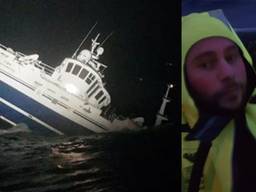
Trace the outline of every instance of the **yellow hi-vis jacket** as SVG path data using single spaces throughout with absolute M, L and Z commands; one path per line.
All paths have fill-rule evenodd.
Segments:
M 192 46 L 200 40 L 211 37 L 223 37 L 232 41 L 241 49 L 243 56 L 250 65 L 252 65 L 252 59 L 244 46 L 233 29 L 224 17 L 219 9 L 214 11 L 199 13 L 193 13 L 187 16 L 182 17 L 182 65 L 181 69 L 182 83 L 182 124 L 187 124 L 192 129 L 199 118 L 198 110 L 187 89 L 184 74 L 184 67 L 186 60 L 186 56 Z M 234 145 L 234 126 L 235 128 L 234 120 L 231 120 L 221 132 L 213 141 L 204 166 L 203 173 L 203 177 L 201 185 L 201 191 L 210 192 L 231 192 L 232 188 L 232 153 Z M 187 191 L 187 188 L 193 163 L 184 157 L 194 154 L 197 150 L 199 143 L 198 141 L 185 141 L 185 137 L 186 133 L 182 133 L 182 188 L 184 192 Z M 255 104 L 246 103 L 246 118 L 248 127 L 251 134 L 256 138 L 256 108 Z M 250 150 L 249 148 L 244 150 Z

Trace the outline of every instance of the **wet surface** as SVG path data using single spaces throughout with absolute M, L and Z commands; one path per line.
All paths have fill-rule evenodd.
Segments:
M 0 191 L 38 192 L 55 191 L 86 191 L 90 192 L 111 191 L 125 192 L 146 191 L 167 191 L 167 189 L 177 183 L 179 179 L 178 173 L 179 167 L 179 162 L 173 167 L 176 156 L 171 157 L 170 152 L 173 148 L 169 139 L 172 139 L 168 126 L 156 130 L 146 130 L 135 132 L 123 132 L 77 137 L 53 137 L 47 138 L 39 136 L 29 132 L 21 132 L 0 135 Z

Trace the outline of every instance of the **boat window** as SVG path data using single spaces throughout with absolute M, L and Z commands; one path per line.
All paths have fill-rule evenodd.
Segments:
M 106 98 L 106 96 L 104 96 L 99 102 L 100 105 Z
M 83 68 L 80 74 L 79 75 L 80 78 L 83 79 L 86 77 L 89 72 L 85 69 Z
M 89 85 L 95 78 L 95 76 L 91 73 L 90 73 L 86 80 L 86 81 Z
M 88 94 L 98 83 L 97 79 L 90 87 L 87 91 Z
M 100 87 L 99 85 L 88 95 L 89 99 Z
M 86 80 L 86 81 L 89 85 L 91 83 L 91 79 L 88 77 Z
M 103 90 L 99 91 L 95 97 L 97 101 L 103 94 L 103 91 L 101 91 Z
M 73 65 L 73 63 L 68 63 L 68 65 L 66 69 L 66 72 L 70 72 Z
M 76 65 L 73 70 L 72 73 L 72 74 L 77 75 L 81 68 L 81 66 L 80 65 Z

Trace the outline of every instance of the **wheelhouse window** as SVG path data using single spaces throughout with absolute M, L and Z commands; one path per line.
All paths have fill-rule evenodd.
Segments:
M 66 69 L 66 72 L 70 72 L 73 66 L 73 63 L 68 63 L 68 65 Z
M 75 65 L 74 70 L 73 68 L 72 74 L 77 75 L 81 68 L 81 66 L 79 65 Z
M 95 78 L 95 77 L 91 72 L 87 78 L 86 77 L 86 81 L 89 85 Z
M 96 87 L 88 96 L 90 98 L 100 87 L 98 84 Z
M 95 88 L 95 87 L 98 83 L 97 79 L 89 88 L 87 91 L 88 94 L 93 88 Z
M 100 105 L 106 98 L 106 96 L 104 96 L 99 102 Z
M 102 90 L 98 92 L 95 97 L 97 101 L 103 94 L 103 91 Z
M 85 69 L 83 68 L 79 75 L 80 78 L 83 79 L 86 77 L 89 72 Z

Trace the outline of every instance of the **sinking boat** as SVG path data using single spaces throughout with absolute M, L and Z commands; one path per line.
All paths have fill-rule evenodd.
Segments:
M 71 58 L 65 58 L 60 65 L 55 68 L 40 61 L 38 54 L 26 55 L 0 44 L 0 118 L 4 121 L 14 126 L 20 123 L 24 123 L 34 132 L 47 135 L 51 134 L 68 135 L 76 135 L 114 131 L 126 128 L 135 128 L 139 126 L 136 123 L 128 118 L 124 119 L 119 118 L 108 110 L 111 102 L 111 97 L 105 87 L 104 76 L 104 70 L 108 67 L 99 61 L 99 57 L 103 54 L 104 50 L 102 46 L 98 41 L 99 33 L 92 41 L 90 49 L 77 50 Z

